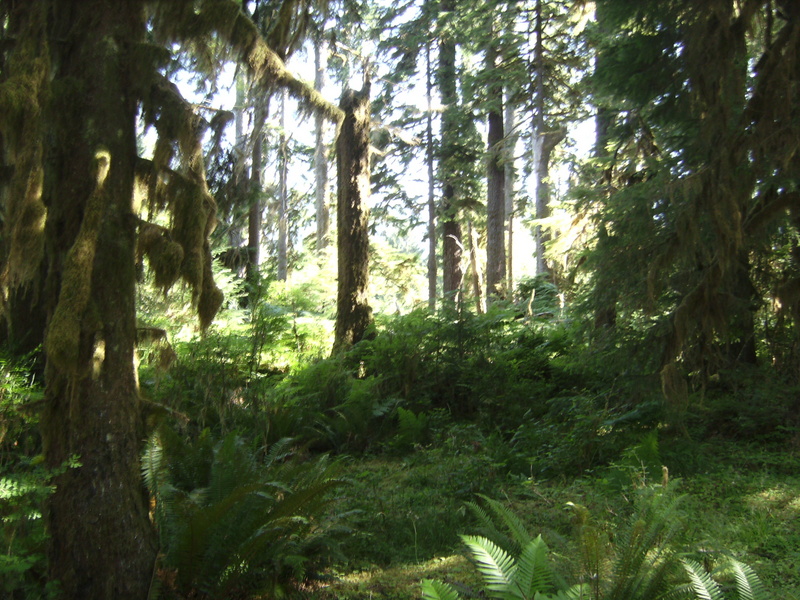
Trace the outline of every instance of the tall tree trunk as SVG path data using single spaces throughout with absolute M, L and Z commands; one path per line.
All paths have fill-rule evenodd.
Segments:
M 600 330 L 614 328 L 616 324 L 617 314 L 617 289 L 613 282 L 604 277 L 596 282 L 595 289 L 594 328 Z M 594 157 L 600 159 L 606 159 L 610 156 L 607 147 L 610 135 L 610 129 L 613 122 L 615 113 L 612 109 L 598 105 L 595 119 L 596 139 L 595 137 Z M 613 242 L 605 224 L 601 222 L 598 228 L 596 247 L 596 253 L 600 255 L 610 251 L 609 247 Z M 601 3 L 596 6 L 595 15 L 599 31 L 603 31 L 605 24 L 605 6 Z M 604 165 L 601 185 L 610 186 L 612 165 Z M 606 58 L 601 51 L 596 58 L 595 70 L 600 71 Z
M 455 197 L 455 183 L 452 175 L 453 161 L 458 159 L 453 155 L 459 134 L 457 119 L 458 101 L 456 77 L 456 42 L 447 34 L 440 40 L 438 76 L 441 96 L 444 107 L 441 130 L 440 170 L 442 174 L 443 193 L 440 208 L 440 221 L 442 225 L 442 253 L 443 293 L 445 299 L 459 305 L 463 278 L 462 261 L 463 249 L 461 227 L 458 221 L 458 210 L 454 203 Z M 450 14 L 455 8 L 455 0 L 442 0 L 441 11 Z
M 339 353 L 361 340 L 372 321 L 372 311 L 367 299 L 369 260 L 368 218 L 367 202 L 370 196 L 370 158 L 369 154 L 371 121 L 369 91 L 370 84 L 366 81 L 361 92 L 346 89 L 339 104 L 345 115 L 336 144 L 338 179 L 337 212 L 338 275 L 337 308 L 333 354 Z
M 503 103 L 503 91 L 501 83 L 493 83 L 487 90 L 489 109 L 488 114 L 487 157 L 487 225 L 486 232 L 487 256 L 486 279 L 487 288 L 486 297 L 488 303 L 494 298 L 503 298 L 505 294 L 506 261 L 505 246 L 505 174 L 503 166 L 504 152 Z M 497 53 L 492 39 L 486 52 L 486 69 L 489 73 L 496 71 Z
M 514 199 L 515 171 L 515 150 L 517 136 L 515 132 L 515 112 L 511 97 L 507 95 L 505 107 L 505 120 L 504 129 L 506 136 L 506 145 L 504 171 L 505 182 L 504 187 L 506 227 L 506 289 L 509 294 L 513 294 L 515 283 L 514 279 L 513 264 L 514 218 L 515 214 Z
M 426 157 L 428 180 L 428 257 L 427 266 L 428 288 L 428 302 L 429 310 L 434 311 L 436 306 L 437 286 L 437 246 L 436 223 L 434 156 L 433 121 L 433 92 L 431 50 L 430 42 L 426 46 L 426 92 L 427 106 L 426 129 Z
M 288 149 L 288 142 L 286 134 L 286 107 L 287 95 L 285 89 L 282 94 L 280 121 L 279 151 L 279 182 L 278 205 L 278 230 L 277 261 L 277 280 L 286 282 L 288 274 Z
M 549 165 L 552 152 L 567 134 L 564 129 L 549 130 L 545 116 L 546 106 L 546 91 L 545 84 L 546 68 L 544 56 L 544 20 L 542 0 L 537 0 L 535 20 L 535 51 L 534 61 L 536 82 L 533 102 L 535 114 L 533 121 L 533 156 L 535 215 L 537 220 L 545 219 L 550 216 L 549 200 L 550 194 Z M 536 255 L 536 274 L 548 274 L 549 270 L 545 256 L 550 236 L 541 225 L 536 225 L 534 232 Z
M 330 233 L 330 212 L 328 198 L 328 158 L 324 139 L 325 125 L 324 118 L 320 111 L 315 116 L 315 152 L 314 156 L 315 178 L 316 243 L 317 253 L 321 255 L 328 246 Z M 322 63 L 322 47 L 324 43 L 321 33 L 314 40 L 315 79 L 314 84 L 315 89 L 319 91 L 323 90 L 325 67 Z
M 259 106 L 255 111 L 254 119 L 253 142 L 248 217 L 248 248 L 246 266 L 246 279 L 250 287 L 250 306 L 255 306 L 258 294 L 260 271 L 259 273 L 262 221 L 262 204 L 263 184 L 262 180 L 264 140 L 264 128 L 268 111 L 268 99 L 264 99 L 265 106 Z M 259 99 L 259 104 L 263 101 Z
M 49 157 L 43 195 L 48 209 L 46 249 L 49 271 L 46 293 L 49 319 L 45 347 L 47 352 L 45 407 L 41 426 L 47 467 L 56 468 L 75 455 L 82 465 L 58 476 L 44 515 L 50 537 L 48 553 L 51 579 L 59 580 L 63 598 L 79 600 L 146 599 L 153 572 L 156 548 L 140 474 L 139 456 L 144 435 L 134 360 L 135 329 L 135 217 L 132 206 L 136 140 L 137 101 L 131 77 L 137 70 L 134 60 L 136 45 L 145 39 L 144 5 L 138 0 L 83 0 L 79 2 L 46 2 L 59 16 L 51 35 L 54 71 L 52 108 L 48 116 L 54 126 L 47 139 Z

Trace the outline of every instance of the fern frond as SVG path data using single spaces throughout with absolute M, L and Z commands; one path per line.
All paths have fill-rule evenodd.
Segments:
M 478 570 L 483 577 L 487 590 L 494 592 L 493 597 L 503 598 L 512 588 L 512 582 L 517 568 L 514 560 L 511 556 L 489 539 L 482 537 L 461 535 L 462 541 L 467 545 Z
M 681 562 L 690 580 L 690 584 L 697 600 L 724 600 L 722 592 L 718 584 L 713 580 L 708 572 L 697 562 L 689 559 L 682 559 Z
M 549 549 L 540 534 L 525 546 L 516 562 L 517 568 L 513 578 L 513 583 L 520 591 L 523 598 L 532 598 L 537 593 L 550 593 L 555 587 L 555 580 L 554 573 L 547 560 Z
M 437 580 L 425 579 L 421 581 L 422 594 L 424 600 L 460 600 L 460 596 L 456 590 L 449 584 Z
M 533 539 L 527 530 L 524 524 L 517 514 L 497 500 L 494 500 L 486 496 L 482 496 L 492 513 L 502 521 L 510 533 L 519 549 L 523 548 Z
M 467 502 L 466 505 L 478 521 L 478 526 L 476 529 L 476 533 L 491 540 L 508 552 L 514 554 L 518 553 L 522 547 L 514 541 L 511 537 L 500 531 L 492 517 L 482 506 L 475 502 Z M 485 496 L 480 495 L 481 497 L 486 498 Z
M 736 583 L 736 587 L 738 592 L 739 600 L 769 600 L 769 595 L 763 583 L 752 568 L 748 565 L 731 558 L 729 561 L 730 568 L 733 573 Z

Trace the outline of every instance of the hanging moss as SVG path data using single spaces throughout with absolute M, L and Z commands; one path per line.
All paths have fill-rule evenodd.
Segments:
M 150 266 L 154 273 L 156 286 L 164 290 L 164 292 L 168 291 L 180 277 L 184 256 L 184 251 L 181 245 L 171 239 L 171 234 L 167 229 L 151 223 L 144 222 L 140 224 L 137 248 L 137 255 L 139 262 L 145 256 L 147 256 Z
M 215 284 L 211 267 L 212 263 L 212 258 L 209 245 L 207 242 L 204 247 L 204 262 L 203 281 L 198 302 L 197 310 L 200 322 L 201 329 L 205 330 L 212 322 L 220 308 L 224 299 L 224 295 L 220 289 Z
M 48 358 L 59 369 L 74 376 L 79 375 L 78 369 L 81 323 L 87 308 L 91 294 L 92 274 L 96 247 L 106 199 L 104 191 L 104 183 L 109 170 L 111 157 L 107 149 L 101 148 L 95 153 L 94 170 L 96 186 L 87 203 L 83 220 L 76 238 L 65 259 L 62 274 L 61 288 L 58 301 L 46 334 L 45 347 Z
M 44 14 L 40 8 L 32 11 L 19 47 L 12 55 L 8 65 L 8 77 L 0 86 L 0 129 L 4 135 L 13 169 L 5 208 L 6 226 L 10 238 L 9 251 L 2 277 L 2 286 L 7 289 L 26 285 L 37 277 L 44 254 L 44 226 L 46 218 L 46 209 L 42 200 L 43 171 L 42 166 L 43 151 L 41 131 L 42 106 L 47 102 L 50 67 L 47 46 L 44 36 Z

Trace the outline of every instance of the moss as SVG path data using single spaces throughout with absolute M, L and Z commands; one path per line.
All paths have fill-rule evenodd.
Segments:
M 48 357 L 58 368 L 74 377 L 79 375 L 79 354 L 82 320 L 87 309 L 91 293 L 93 266 L 97 241 L 102 220 L 106 196 L 104 192 L 105 179 L 110 168 L 110 155 L 106 149 L 100 148 L 96 153 L 93 168 L 97 184 L 88 201 L 79 232 L 65 259 L 62 276 L 61 288 L 58 301 L 46 335 L 45 346 Z
M 170 232 L 165 228 L 149 223 L 141 223 L 140 228 L 137 249 L 137 255 L 140 262 L 143 256 L 147 256 L 150 266 L 154 273 L 156 286 L 167 292 L 181 275 L 181 268 L 184 258 L 184 250 L 180 244 L 172 240 Z

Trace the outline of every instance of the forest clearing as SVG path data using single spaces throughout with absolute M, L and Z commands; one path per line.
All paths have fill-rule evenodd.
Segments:
M 784 0 L 408 0 L 0 0 L 0 585 L 0 596 L 9 600 L 386 599 L 651 600 L 800 600 L 800 3 Z

